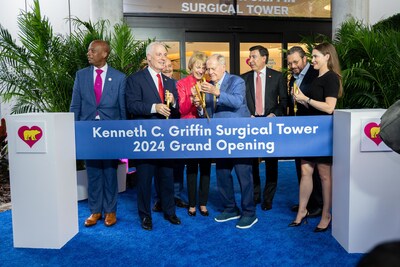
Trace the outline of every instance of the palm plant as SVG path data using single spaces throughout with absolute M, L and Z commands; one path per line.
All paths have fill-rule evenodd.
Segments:
M 39 1 L 35 0 L 31 13 L 22 11 L 18 18 L 20 46 L 13 40 L 10 33 L 0 25 L 0 95 L 6 102 L 14 98 L 15 104 L 12 108 L 12 113 L 41 112 L 67 112 L 71 101 L 72 91 L 76 71 L 89 65 L 86 55 L 88 47 L 91 41 L 98 39 L 106 40 L 110 43 L 111 51 L 108 63 L 112 66 L 128 75 L 140 69 L 142 62 L 145 58 L 145 48 L 151 40 L 143 41 L 136 41 L 129 26 L 125 23 L 121 23 L 114 26 L 112 35 L 108 29 L 109 23 L 104 20 L 95 23 L 82 21 L 74 17 L 74 31 L 70 36 L 54 35 L 52 27 L 47 18 L 41 16 Z
M 320 35 L 316 36 L 303 37 L 302 43 L 306 44 L 307 50 L 307 55 L 309 56 L 315 44 L 324 41 L 328 41 L 334 44 L 337 51 L 341 65 L 344 94 L 338 101 L 337 108 L 348 108 L 352 109 L 361 108 L 387 108 L 400 98 L 400 82 L 398 78 L 398 71 L 400 68 L 400 33 L 398 23 L 400 20 L 400 14 L 382 21 L 371 27 L 363 24 L 363 23 L 352 18 L 342 24 L 338 30 L 334 40 L 330 40 L 326 37 Z
M 341 62 L 344 91 L 344 96 L 338 103 L 340 108 L 387 108 L 398 99 L 400 98 L 400 83 L 398 79 L 398 71 L 400 68 L 400 32 L 396 29 L 382 25 L 376 28 L 363 25 L 361 22 L 351 19 L 342 24 L 333 42 L 337 50 Z
M 63 36 L 54 35 L 52 28 L 47 18 L 42 18 L 38 1 L 34 1 L 34 6 L 32 12 L 23 12 L 19 15 L 17 20 L 20 31 L 19 34 L 19 39 L 22 45 L 18 46 L 12 38 L 10 33 L 0 25 L 0 66 L 1 70 L 0 75 L 0 93 L 5 101 L 15 98 L 15 104 L 12 109 L 12 113 L 37 112 L 58 112 L 68 110 L 69 104 L 64 100 L 70 98 L 74 77 L 74 73 L 71 69 L 71 65 L 75 65 L 73 58 L 69 57 L 69 49 Z

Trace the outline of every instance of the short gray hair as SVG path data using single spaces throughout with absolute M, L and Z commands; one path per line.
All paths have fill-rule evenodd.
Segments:
M 220 65 L 226 66 L 226 60 L 224 56 L 220 54 L 214 54 L 210 56 L 209 59 L 214 58 L 217 60 Z
M 146 48 L 146 54 L 147 56 L 150 52 L 151 50 L 152 52 L 153 47 L 160 45 L 165 47 L 167 46 L 163 43 L 158 41 L 154 41 L 156 42 L 151 42 Z

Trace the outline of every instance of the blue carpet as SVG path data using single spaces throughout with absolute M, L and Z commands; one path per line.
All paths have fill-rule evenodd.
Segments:
M 323 233 L 312 233 L 320 218 L 310 219 L 308 224 L 293 228 L 286 227 L 295 218 L 295 213 L 290 211 L 290 206 L 298 202 L 298 185 L 293 161 L 280 161 L 278 187 L 272 211 L 263 211 L 257 207 L 259 222 L 250 229 L 244 230 L 235 228 L 236 220 L 218 224 L 213 218 L 220 210 L 215 178 L 215 168 L 212 172 L 209 205 L 210 217 L 197 216 L 189 217 L 184 209 L 177 209 L 177 215 L 182 219 L 182 225 L 176 227 L 165 221 L 160 213 L 153 213 L 153 231 L 145 231 L 141 229 L 136 206 L 136 189 L 130 189 L 123 193 L 119 194 L 118 223 L 110 228 L 106 228 L 102 223 L 87 229 L 82 225 L 89 212 L 86 200 L 78 203 L 80 232 L 60 250 L 44 249 L 29 249 L 13 248 L 12 233 L 11 211 L 0 212 L 0 266 L 158 266 L 323 266 L 355 266 L 363 254 L 348 254 L 332 236 L 330 230 Z M 239 185 L 235 181 L 235 190 L 239 193 Z M 265 175 L 263 166 L 260 174 Z M 237 193 L 238 204 L 241 198 Z

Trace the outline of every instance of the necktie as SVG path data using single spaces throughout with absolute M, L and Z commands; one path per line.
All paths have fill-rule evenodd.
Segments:
M 257 73 L 256 84 L 256 115 L 263 115 L 263 106 L 262 89 L 262 83 L 260 75 L 260 72 Z
M 217 100 L 216 95 L 213 95 L 213 102 L 214 112 L 215 112 L 217 105 Z M 221 88 L 220 87 L 219 83 L 217 83 L 216 86 L 217 89 Z
M 161 75 L 159 74 L 157 74 L 158 82 L 158 90 L 161 100 L 162 103 L 164 103 L 164 90 L 161 78 Z
M 94 88 L 94 89 L 96 100 L 97 106 L 99 103 L 101 98 L 102 92 L 102 82 L 101 73 L 104 71 L 100 69 L 97 69 L 96 71 L 97 75 L 95 79 Z

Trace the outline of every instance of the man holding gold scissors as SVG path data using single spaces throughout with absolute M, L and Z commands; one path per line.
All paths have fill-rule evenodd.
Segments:
M 135 119 L 156 119 L 179 118 L 179 106 L 176 100 L 178 99 L 176 87 L 174 81 L 161 73 L 164 68 L 167 55 L 167 51 L 164 44 L 157 42 L 151 42 L 146 49 L 146 54 L 148 67 L 127 77 L 126 98 L 126 107 L 130 118 Z M 174 192 L 173 165 L 173 160 L 163 159 L 152 159 L 150 160 L 137 160 L 136 165 L 138 181 L 137 187 L 138 195 L 137 199 L 138 210 L 141 221 L 142 228 L 146 230 L 152 230 L 151 201 L 151 189 L 153 176 L 160 185 L 160 196 L 164 218 L 174 225 L 182 223 L 175 213 Z
M 289 83 L 289 91 L 292 95 L 297 87 L 306 95 L 308 94 L 312 83 L 318 76 L 318 71 L 313 68 L 308 61 L 304 50 L 298 46 L 294 46 L 287 51 L 287 60 L 288 66 L 291 76 Z M 322 208 L 323 204 L 322 197 L 321 179 L 319 177 L 318 170 L 315 168 L 313 175 L 313 190 L 308 203 L 307 208 L 309 212 L 309 217 L 313 217 L 320 216 L 322 212 Z M 304 105 L 296 104 L 292 97 L 290 98 L 289 105 L 289 115 L 302 116 L 306 114 L 307 107 Z M 300 184 L 301 174 L 301 158 L 295 158 L 296 170 L 299 184 Z M 291 210 L 296 213 L 298 209 L 298 205 L 294 205 Z

